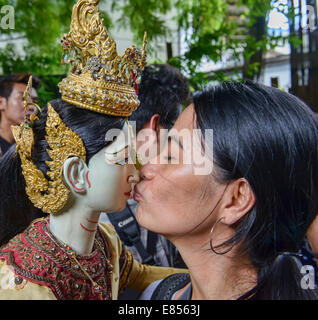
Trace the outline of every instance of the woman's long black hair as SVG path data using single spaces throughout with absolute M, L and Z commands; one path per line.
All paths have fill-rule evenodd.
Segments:
M 21 163 L 19 155 L 15 151 L 15 144 L 7 152 L 0 161 L 0 245 L 4 244 L 17 234 L 23 231 L 35 217 L 44 216 L 44 213 L 34 207 L 28 198 L 25 191 L 25 181 L 21 169 Z M 108 116 L 76 107 L 59 99 L 50 102 L 68 128 L 79 134 L 83 142 L 86 149 L 86 158 L 87 164 L 92 157 L 109 143 L 105 138 L 106 132 L 110 129 L 121 129 L 124 124 L 125 118 Z M 35 138 L 34 149 L 32 153 L 32 157 L 35 164 L 43 173 L 49 179 L 46 173 L 49 169 L 45 162 L 50 159 L 46 151 L 49 147 L 45 139 L 46 133 L 45 129 L 46 125 L 47 111 L 47 107 L 44 107 L 38 121 L 34 121 L 33 128 Z
M 256 202 L 252 210 L 242 218 L 236 226 L 234 236 L 220 246 L 227 247 L 237 245 L 240 253 L 247 253 L 258 272 L 258 284 L 253 292 L 253 299 L 317 299 L 316 291 L 301 289 L 301 272 L 293 255 L 299 251 L 307 230 L 318 211 L 317 203 L 318 199 L 317 187 L 318 181 L 318 129 L 314 114 L 307 105 L 294 96 L 276 89 L 251 82 L 240 83 L 227 82 L 194 95 L 194 103 L 197 125 L 204 135 L 206 129 L 213 129 L 213 160 L 217 170 L 217 176 L 220 181 L 227 183 L 243 177 L 248 181 L 256 197 Z

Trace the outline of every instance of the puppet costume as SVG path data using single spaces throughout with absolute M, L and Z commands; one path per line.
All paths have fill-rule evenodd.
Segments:
M 79 263 L 75 261 L 70 253 L 70 248 L 56 239 L 49 229 L 49 218 L 42 218 L 36 220 L 22 233 L 11 239 L 8 243 L 1 247 L 0 258 L 0 299 L 39 300 L 107 300 L 117 299 L 118 293 L 126 287 L 141 291 L 154 281 L 176 272 L 176 269 L 156 267 L 141 264 L 135 260 L 134 261 L 131 252 L 123 247 L 112 225 L 99 224 L 93 249 L 89 255 L 83 256 L 77 255 L 76 259 Z M 81 266 L 89 274 L 90 278 L 82 271 Z M 98 289 L 93 285 L 98 284 Z M 91 282 L 90 277 L 95 282 Z

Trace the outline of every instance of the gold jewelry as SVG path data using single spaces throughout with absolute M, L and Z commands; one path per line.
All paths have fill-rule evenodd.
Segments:
M 32 90 L 32 76 L 30 76 L 28 82 L 26 89 L 24 92 L 23 97 L 23 103 L 25 112 L 24 113 L 24 124 L 31 126 L 34 121 L 39 119 L 36 114 L 38 110 L 41 114 L 41 109 L 37 104 L 33 102 L 31 94 Z M 37 109 L 33 110 L 29 107 L 33 107 L 33 106 Z
M 137 94 L 138 88 L 138 79 L 146 64 L 146 35 L 145 33 L 142 53 L 134 46 L 127 48 L 122 57 L 118 56 L 115 41 L 111 39 L 100 17 L 98 6 L 99 0 L 79 0 L 73 8 L 70 28 L 70 32 L 61 38 L 63 49 L 62 64 L 71 64 L 70 74 L 59 85 L 62 99 L 72 104 L 95 112 L 117 116 L 129 116 L 138 107 L 139 103 Z
M 77 264 L 82 271 L 91 282 L 94 290 L 98 293 L 101 298 L 102 298 L 102 292 L 103 288 L 94 281 L 86 270 L 85 270 L 77 259 L 76 256 L 76 254 L 70 247 L 66 246 L 68 247 L 66 250 L 67 254 L 69 254 Z M 101 250 L 105 257 L 107 263 L 108 262 L 109 262 L 105 253 L 104 254 L 104 250 L 101 249 Z M 111 273 L 112 273 L 112 271 L 108 272 Z M 98 242 L 97 243 L 100 245 Z
M 47 174 L 50 178 L 48 182 L 42 171 L 37 168 L 32 159 L 31 155 L 34 143 L 34 139 L 32 127 L 23 122 L 20 126 L 12 126 L 12 131 L 17 144 L 16 149 L 20 156 L 22 172 L 26 182 L 26 192 L 33 205 L 46 213 L 55 213 L 61 210 L 65 205 L 68 200 L 71 191 L 66 186 L 63 181 L 62 174 L 62 168 L 65 161 L 68 157 L 75 156 L 81 158 L 85 163 L 86 159 L 86 150 L 82 140 L 78 134 L 74 132 L 65 125 L 50 103 L 48 103 L 46 126 L 46 139 L 50 148 L 47 151 L 52 161 L 45 161 L 50 168 Z
M 36 106 L 38 110 L 42 111 L 41 110 L 38 105 L 32 102 L 31 94 L 32 86 L 32 76 L 30 76 L 28 82 L 26 89 L 23 95 L 24 115 L 24 120 L 20 126 L 11 126 L 12 131 L 15 139 L 17 143 L 16 151 L 22 152 L 23 149 L 23 154 L 27 157 L 31 157 L 32 150 L 34 142 L 33 130 L 32 129 L 32 124 L 34 120 L 38 119 L 36 115 L 36 109 L 34 113 L 28 108 L 31 106 Z M 29 118 L 27 117 L 29 112 Z
M 65 249 L 66 253 L 72 257 L 72 258 L 77 264 L 82 271 L 91 282 L 94 290 L 98 293 L 101 298 L 102 298 L 102 292 L 103 288 L 94 281 L 89 274 L 82 266 L 76 257 L 76 253 L 68 246 L 65 244 L 63 244 Z M 108 259 L 106 254 L 101 245 L 97 239 L 95 239 L 95 240 L 99 247 L 103 255 L 104 255 L 107 266 L 107 270 L 109 274 L 112 274 L 112 269 L 113 267 Z

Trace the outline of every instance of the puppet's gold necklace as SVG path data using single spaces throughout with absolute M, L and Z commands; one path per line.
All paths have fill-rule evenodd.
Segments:
M 72 258 L 77 264 L 82 271 L 87 277 L 91 282 L 94 290 L 102 299 L 102 294 L 103 288 L 94 281 L 88 273 L 82 266 L 81 264 L 76 257 L 76 254 L 70 247 L 63 243 L 63 244 L 65 247 L 65 252 L 72 257 Z M 104 250 L 101 245 L 97 239 L 95 239 L 96 242 L 98 246 L 105 258 L 107 266 L 107 271 L 111 274 L 113 268 L 108 259 Z

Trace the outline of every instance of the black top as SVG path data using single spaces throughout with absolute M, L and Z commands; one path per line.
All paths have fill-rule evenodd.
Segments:
M 0 157 L 4 155 L 11 146 L 11 144 L 0 136 L 0 148 L 1 152 L 0 153 Z

